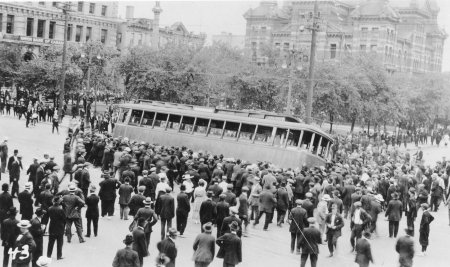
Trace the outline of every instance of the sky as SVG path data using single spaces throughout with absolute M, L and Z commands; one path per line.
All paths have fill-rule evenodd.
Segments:
M 242 15 L 250 8 L 259 6 L 259 1 L 218 1 L 214 0 L 204 1 L 166 1 L 160 1 L 160 5 L 163 10 L 160 17 L 160 22 L 161 26 L 169 26 L 178 21 L 182 22 L 188 30 L 196 33 L 205 32 L 208 36 L 209 41 L 212 35 L 227 32 L 238 35 L 244 35 L 246 22 Z M 119 16 L 125 19 L 126 6 L 131 5 L 135 7 L 134 12 L 134 17 L 153 18 L 153 14 L 152 9 L 155 5 L 155 1 L 122 1 L 119 1 Z M 436 0 L 441 10 L 439 14 L 438 21 L 439 25 L 443 28 L 450 34 L 450 0 Z M 443 64 L 443 71 L 450 71 L 450 38 L 445 42 Z M 283 1 L 278 1 L 281 7 Z M 408 0 L 395 0 L 398 1 L 410 1 Z

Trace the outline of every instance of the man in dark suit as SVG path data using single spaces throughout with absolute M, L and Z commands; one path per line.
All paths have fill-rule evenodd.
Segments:
M 3 266 L 8 266 L 9 256 L 9 249 L 12 249 L 17 238 L 20 232 L 18 226 L 17 228 L 17 224 L 20 222 L 15 218 L 17 213 L 16 207 L 11 206 L 7 212 L 9 217 L 2 221 L 1 226 L 1 234 L 2 246 L 4 247 L 3 260 Z
M 114 267 L 139 267 L 140 265 L 139 256 L 137 252 L 133 250 L 132 250 L 131 246 L 133 242 L 133 236 L 129 234 L 128 234 L 123 241 L 123 242 L 126 246 L 125 248 L 118 250 L 114 258 L 112 265 Z
M 314 209 L 314 205 L 312 200 L 314 197 L 312 193 L 311 192 L 307 192 L 305 195 L 306 198 L 303 200 L 302 207 L 303 208 L 305 209 L 307 213 L 307 217 L 313 217 Z M 305 226 L 309 226 L 308 224 Z
M 230 232 L 223 235 L 216 240 L 216 243 L 220 248 L 216 258 L 223 258 L 223 267 L 233 267 L 241 262 L 242 262 L 242 244 L 241 239 L 237 236 L 237 232 L 239 228 L 238 222 L 232 222 L 229 226 Z
M 50 191 L 51 187 L 50 183 L 45 185 L 45 190 L 41 192 L 39 196 L 40 200 L 41 206 L 40 208 L 45 212 L 41 223 L 46 226 L 48 223 L 48 216 L 47 212 L 50 207 L 52 206 L 53 195 Z
M 39 196 L 41 184 L 45 177 L 45 173 L 44 169 L 46 162 L 40 162 L 39 165 L 40 166 L 36 169 L 35 180 L 31 181 L 33 182 L 33 191 L 35 195 L 35 197 Z M 38 199 L 37 201 L 39 202 Z
M 89 171 L 86 169 L 87 163 L 85 163 L 81 165 L 81 169 L 78 170 L 79 174 L 80 175 L 75 175 L 75 177 L 74 179 L 78 181 L 78 185 L 81 190 L 82 190 L 84 197 L 85 200 L 88 194 L 88 190 L 91 183 Z
M 316 221 L 314 217 L 308 218 L 309 227 L 305 228 L 303 232 L 304 238 L 302 238 L 300 242 L 301 252 L 301 267 L 304 267 L 309 256 L 311 263 L 311 267 L 317 267 L 317 262 L 319 251 L 318 244 L 322 244 L 322 240 L 320 231 L 314 226 Z
M 64 211 L 66 215 L 66 228 L 67 242 L 69 243 L 71 242 L 72 234 L 71 230 L 72 224 L 75 224 L 76 230 L 80 244 L 85 242 L 82 235 L 81 208 L 85 206 L 85 202 L 79 197 L 74 194 L 77 189 L 75 185 L 71 184 L 69 187 L 69 194 L 64 196 L 63 197 L 63 203 L 65 207 Z
M 151 208 L 152 200 L 149 196 L 143 201 L 144 207 L 145 208 L 140 208 L 137 212 L 134 218 L 134 220 L 144 219 L 146 223 L 145 226 L 144 231 L 146 240 L 147 248 L 148 248 L 152 231 L 152 227 L 157 223 L 158 219 L 158 218 L 154 210 Z
M 12 251 L 15 252 L 17 251 L 19 253 L 13 253 L 11 257 L 12 257 L 12 266 L 17 266 L 17 267 L 21 266 L 25 267 L 30 265 L 29 264 L 32 259 L 32 255 L 35 250 L 36 246 L 32 236 L 29 231 L 29 228 L 32 226 L 28 220 L 22 220 L 16 225 L 20 228 L 20 233 L 15 241 Z
M 219 202 L 217 203 L 216 210 L 216 218 L 217 234 L 217 238 L 221 236 L 221 230 L 223 221 L 230 213 L 229 209 L 230 207 L 228 203 L 225 200 L 226 195 L 225 194 L 221 194 L 219 197 Z
M 356 245 L 356 249 L 355 247 L 356 253 L 355 262 L 361 267 L 368 267 L 370 262 L 374 263 L 373 262 L 372 254 L 371 250 L 371 246 L 369 242 L 370 234 L 371 236 L 370 232 L 364 232 L 363 236 L 364 237 L 357 240 Z
M 232 184 L 228 184 L 227 187 L 227 191 L 223 193 L 226 195 L 225 200 L 231 206 L 237 205 L 236 196 L 232 191 L 233 189 L 233 185 Z
M 208 191 L 212 191 L 213 193 L 212 199 L 215 203 L 219 202 L 219 197 L 221 193 L 222 195 L 223 189 L 219 186 L 218 182 L 219 184 L 218 178 L 213 178 L 212 181 L 213 184 L 210 187 L 209 185 Z M 219 177 L 223 177 L 221 176 L 216 176 Z
M 25 190 L 21 192 L 18 194 L 18 198 L 20 205 L 20 212 L 22 216 L 21 220 L 31 220 L 31 219 L 33 215 L 33 202 L 31 192 L 31 188 L 32 184 L 28 181 L 25 185 Z
M 215 202 L 212 201 L 213 192 L 208 190 L 207 195 L 207 199 L 202 202 L 200 207 L 199 214 L 201 226 L 201 232 L 203 232 L 203 225 L 209 222 L 215 223 L 214 222 L 214 221 L 216 217 L 216 206 Z
M 180 192 L 177 196 L 177 201 L 176 218 L 177 230 L 179 231 L 180 235 L 181 236 L 182 236 L 185 230 L 189 213 L 190 211 L 190 207 L 189 196 L 185 193 L 186 187 L 183 183 L 180 187 Z
M 415 231 L 411 228 L 407 228 L 406 230 L 405 228 L 406 236 L 400 237 L 397 242 L 396 245 L 396 250 L 398 254 L 399 252 L 399 262 L 401 267 L 413 266 L 413 259 L 415 252 L 414 245 L 414 241 L 412 236 L 414 232 Z
M 354 193 L 356 188 L 353 184 L 353 180 L 349 179 L 345 183 L 342 195 L 343 204 L 344 208 L 344 218 L 347 219 L 352 203 L 352 199 L 351 197 L 353 193 Z
M 170 228 L 169 230 L 168 228 L 167 238 L 157 243 L 157 248 L 160 254 L 163 254 L 169 258 L 171 260 L 164 266 L 169 267 L 175 267 L 175 262 L 177 255 L 177 249 L 174 243 L 178 233 L 177 233 L 176 229 L 172 228 Z
M 47 252 L 47 257 L 51 258 L 53 247 L 56 240 L 57 243 L 57 260 L 62 259 L 62 252 L 64 232 L 65 228 L 65 224 L 66 216 L 62 207 L 61 204 L 62 199 L 59 197 L 53 197 L 53 204 L 48 210 L 48 215 L 50 220 L 49 225 L 49 238 Z
M 306 210 L 302 208 L 302 202 L 304 202 L 300 199 L 298 199 L 294 202 L 296 203 L 296 207 L 291 210 L 288 218 L 291 220 L 290 225 L 289 231 L 291 234 L 291 253 L 293 253 L 295 248 L 296 248 L 297 254 L 300 254 L 300 245 L 301 233 L 307 224 L 307 214 Z
M 110 219 L 114 214 L 114 205 L 116 197 L 116 189 L 118 189 L 120 185 L 120 184 L 115 178 L 111 178 L 109 175 L 108 170 L 105 170 L 103 175 L 101 176 L 105 179 L 104 180 L 100 182 L 99 187 L 100 186 L 99 196 L 101 201 L 101 215 L 103 218 L 106 214 Z
M 407 220 L 407 227 L 412 229 L 412 236 L 414 236 L 414 222 L 417 216 L 417 208 L 415 194 L 415 190 L 412 186 L 408 192 L 409 197 L 405 206 L 405 213 Z
M 221 235 L 232 232 L 231 231 L 230 226 L 232 222 L 236 222 L 238 226 L 238 228 L 236 231 L 237 234 L 240 239 L 242 235 L 242 220 L 238 218 L 237 213 L 238 215 L 238 208 L 235 206 L 229 208 L 230 214 L 231 215 L 223 219 L 221 230 L 220 228 Z
M 36 215 L 37 216 L 30 221 L 31 225 L 31 226 L 29 230 L 33 238 L 36 245 L 36 247 L 33 253 L 32 258 L 32 265 L 36 267 L 36 261 L 37 261 L 39 257 L 43 255 L 43 243 L 44 227 L 45 227 L 42 223 L 42 219 L 45 212 L 45 211 L 40 208 L 37 208 L 35 212 Z
M 27 171 L 27 175 L 29 175 L 29 177 L 28 182 L 32 182 L 33 184 L 33 191 L 35 198 L 38 198 L 39 194 L 39 192 L 35 189 L 38 188 L 39 190 L 39 185 L 36 178 L 37 171 L 40 166 L 36 157 L 35 159 L 34 157 L 33 162 L 29 167 Z
M 19 193 L 19 184 L 18 182 L 20 178 L 20 170 L 23 169 L 21 159 L 22 161 L 22 157 L 18 154 L 18 149 L 14 150 L 14 155 L 9 158 L 7 167 L 9 172 L 10 180 L 10 184 L 12 184 L 12 186 L 11 193 L 13 197 L 17 194 Z
M 144 203 L 143 203 L 146 198 L 144 195 L 145 190 L 145 186 L 139 186 L 138 189 L 138 193 L 133 195 L 130 200 L 128 204 L 130 210 L 128 214 L 134 217 L 139 209 L 144 207 L 145 206 Z
M 402 212 L 403 206 L 402 202 L 399 199 L 399 194 L 395 192 L 395 193 L 391 194 L 393 199 L 388 203 L 387 209 L 384 217 L 388 217 L 389 225 L 389 237 L 392 238 L 392 237 L 396 238 L 398 233 L 399 222 L 402 216 Z
M 277 222 L 277 226 L 281 226 L 281 224 L 285 222 L 284 221 L 285 215 L 289 207 L 289 199 L 286 187 L 286 182 L 282 181 L 281 186 L 277 189 L 276 194 L 276 198 Z
M 137 221 L 137 227 L 133 230 L 132 234 L 134 242 L 133 241 L 132 249 L 138 253 L 140 264 L 141 267 L 143 266 L 143 258 L 149 255 L 148 248 L 144 231 L 144 227 L 147 221 L 143 218 L 139 218 Z
M 166 187 L 166 192 L 160 196 L 160 200 L 159 204 L 160 204 L 156 209 L 156 213 L 160 216 L 161 224 L 161 240 L 164 240 L 166 232 L 166 228 L 167 229 L 171 228 L 172 224 L 172 220 L 175 215 L 175 208 L 174 199 L 171 195 L 171 189 L 169 186 L 167 189 Z
M 351 224 L 350 222 L 351 234 L 350 240 L 352 247 L 352 251 L 354 251 L 355 247 L 356 240 L 362 237 L 362 233 L 365 228 L 370 221 L 371 221 L 371 217 L 370 216 L 365 210 L 361 208 L 362 205 L 360 201 L 358 201 L 353 204 L 354 208 L 351 213 Z
M 98 233 L 98 229 L 99 211 L 98 204 L 100 200 L 98 196 L 95 194 L 96 188 L 95 186 L 91 186 L 90 190 L 90 194 L 86 199 L 86 203 L 87 209 L 85 214 L 87 221 L 87 230 L 86 237 L 90 237 L 91 235 L 91 225 L 92 223 L 94 236 L 96 237 Z
M 341 230 L 344 225 L 344 223 L 343 219 L 339 213 L 338 210 L 338 205 L 334 204 L 331 207 L 331 213 L 326 216 L 325 221 L 327 227 L 326 238 L 327 236 L 328 248 L 330 253 L 330 257 L 332 257 L 334 252 L 334 250 L 337 246 L 337 240 L 341 235 Z
M 7 214 L 10 208 L 13 207 L 13 199 L 11 195 L 10 195 L 8 191 L 9 189 L 9 185 L 8 183 L 4 183 L 3 185 L 2 183 L 2 193 L 0 193 L 0 224 L 8 217 Z
M 271 190 L 271 185 L 267 184 L 264 189 L 261 193 L 259 197 L 259 215 L 256 219 L 253 225 L 257 225 L 259 222 L 259 220 L 264 213 L 266 214 L 265 219 L 263 230 L 266 231 L 270 222 L 272 221 L 273 215 L 273 211 L 276 204 L 276 200 L 273 193 L 269 190 Z

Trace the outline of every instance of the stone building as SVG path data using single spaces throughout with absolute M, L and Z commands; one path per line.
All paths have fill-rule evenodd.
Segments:
M 245 47 L 245 36 L 243 35 L 233 35 L 232 33 L 224 32 L 219 33 L 221 34 L 212 35 L 212 43 L 216 43 L 214 42 L 225 44 L 231 47 L 238 49 L 244 49 Z
M 316 18 L 319 24 L 319 28 L 317 36 L 317 61 L 338 60 L 343 56 L 361 53 L 377 53 L 383 61 L 385 67 L 388 72 L 422 73 L 429 72 L 441 72 L 442 65 L 443 48 L 447 35 L 437 24 L 437 17 L 439 13 L 439 8 L 435 0 L 411 0 L 405 1 L 383 0 L 318 0 L 318 12 Z M 276 1 L 262 1 L 258 7 L 249 10 L 243 15 L 247 22 L 245 47 L 249 50 L 253 61 L 262 64 L 268 60 L 263 51 L 266 46 L 285 52 L 294 50 L 303 52 L 307 57 L 310 51 L 311 29 L 313 20 L 314 0 L 302 0 L 298 1 L 286 1 L 279 7 Z
M 64 17 L 62 9 L 62 2 L 38 1 L 40 2 L 0 2 L 0 43 L 17 44 L 21 46 L 24 54 L 25 59 L 34 57 L 39 54 L 42 47 L 54 44 L 62 44 L 64 39 Z M 68 19 L 67 41 L 77 43 L 83 43 L 91 40 L 100 41 L 106 45 L 114 47 L 116 45 L 116 41 L 118 18 L 118 2 L 114 1 L 107 2 L 91 1 L 87 2 L 83 1 L 73 2 L 66 6 L 70 9 Z
M 134 18 L 134 6 L 127 6 L 126 11 L 126 21 L 122 22 L 118 27 L 117 48 L 122 51 L 124 51 L 128 48 L 141 45 L 145 45 L 157 49 L 168 44 L 175 44 L 193 46 L 203 46 L 206 38 L 206 34 L 196 34 L 188 31 L 182 22 L 176 22 L 169 27 L 160 27 L 160 15 L 163 11 L 158 0 L 155 6 L 152 10 L 154 14 L 154 19 L 142 18 Z

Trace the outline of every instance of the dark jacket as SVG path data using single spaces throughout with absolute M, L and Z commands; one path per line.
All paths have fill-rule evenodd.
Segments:
M 143 228 L 137 227 L 132 233 L 134 242 L 132 246 L 133 250 L 137 252 L 139 256 L 144 257 L 148 256 L 149 254 L 147 247 L 145 235 Z
M 129 247 L 125 247 L 125 248 L 118 250 L 114 258 L 112 265 L 114 267 L 140 267 L 140 263 L 138 253 L 130 248 Z
M 34 163 L 30 165 L 27 171 L 28 176 L 29 174 L 29 179 L 28 181 L 33 183 L 34 186 L 38 185 L 36 178 L 37 170 L 40 166 L 38 163 Z
M 216 214 L 216 203 L 211 200 L 213 199 L 206 199 L 206 200 L 202 202 L 200 208 L 199 212 L 200 220 L 201 223 L 204 224 L 208 222 L 215 222 Z
M 279 210 L 286 211 L 289 207 L 289 199 L 287 191 L 285 187 L 279 187 L 276 193 L 276 204 L 277 204 L 276 208 Z
M 116 197 L 116 190 L 119 186 L 120 184 L 116 179 L 110 178 L 106 178 L 106 179 L 99 183 L 100 189 L 99 194 L 98 194 L 101 200 L 114 200 Z
M 327 227 L 328 231 L 333 231 L 333 235 L 337 237 L 340 237 L 341 235 L 341 230 L 344 226 L 344 221 L 342 217 L 339 213 L 337 213 L 334 219 L 334 226 L 337 228 L 333 229 L 332 228 L 328 228 Z M 329 215 L 328 213 L 325 219 L 325 222 L 327 225 L 332 223 L 331 222 L 332 214 L 330 213 Z
M 218 202 L 216 208 L 216 222 L 222 222 L 225 217 L 229 216 L 229 209 L 230 205 L 226 202 L 224 201 L 220 201 L 222 202 Z M 220 227 L 219 224 L 218 227 Z
M 63 208 L 59 205 L 55 206 L 55 204 L 48 209 L 48 215 L 50 220 L 49 225 L 49 235 L 64 235 L 66 217 Z
M 233 221 L 236 221 L 238 223 L 239 229 L 237 232 L 238 237 L 241 237 L 242 233 L 242 220 L 235 216 L 231 215 L 223 219 L 221 230 L 221 235 L 223 235 L 227 233 L 231 233 L 229 224 L 230 225 Z
M 157 217 L 154 210 L 153 210 L 149 207 L 143 207 L 145 208 L 141 208 L 137 211 L 134 219 L 137 221 L 140 218 L 146 219 L 147 223 L 145 226 L 144 231 L 146 233 L 151 233 L 152 231 L 152 227 L 158 222 Z
M 17 250 L 22 251 L 22 253 L 18 253 L 15 258 L 16 259 L 12 258 L 12 266 L 15 266 L 15 264 L 29 264 L 31 260 L 32 256 L 31 258 L 32 253 L 36 247 L 36 245 L 31 234 L 28 232 L 24 234 L 23 234 L 21 238 L 15 241 L 15 243 L 13 247 L 13 252 L 17 247 Z M 26 253 L 25 250 L 25 246 L 28 246 L 28 250 Z M 25 252 L 27 256 L 28 254 L 28 257 L 25 256 Z
M 307 214 L 306 210 L 301 207 L 296 207 L 291 210 L 291 211 L 289 215 L 289 219 L 293 220 L 291 221 L 289 231 L 292 233 L 299 233 L 301 229 L 302 230 L 308 225 L 307 218 Z
M 3 221 L 1 225 L 1 235 L 2 245 L 4 246 L 8 246 L 12 247 L 14 244 L 17 237 L 20 233 L 20 231 L 17 225 L 20 222 L 14 218 L 8 218 L 4 220 Z
M 322 240 L 320 231 L 316 228 L 312 227 L 307 227 L 309 228 L 305 228 L 303 232 L 304 238 L 301 238 L 300 245 L 302 253 L 303 254 L 319 254 L 319 249 L 318 244 L 322 244 Z M 308 239 L 309 243 L 305 241 Z
M 99 218 L 99 210 L 98 206 L 99 200 L 100 200 L 98 196 L 94 194 L 90 194 L 86 199 L 86 204 L 87 208 L 85 216 L 88 218 L 92 219 Z
M 41 227 L 41 221 L 39 218 L 35 217 L 30 221 L 31 225 L 31 226 L 29 229 L 29 231 L 33 237 L 34 240 L 37 244 L 38 240 L 43 240 L 44 231 Z
M 166 219 L 170 219 L 174 218 L 175 214 L 175 208 L 174 199 L 171 195 L 166 193 L 167 194 L 161 195 L 160 200 L 160 205 L 156 212 L 160 217 Z
M 182 192 L 180 192 L 177 196 L 177 213 L 181 213 L 186 215 L 190 212 L 190 208 L 189 197 L 186 193 Z
M 128 204 L 130 211 L 129 210 L 129 215 L 134 216 L 139 209 L 145 207 L 145 205 L 143 202 L 146 198 L 144 195 L 136 194 L 132 196 Z
M 215 238 L 211 234 L 205 233 L 200 233 L 196 238 L 193 245 L 194 253 L 193 257 L 193 261 L 198 262 L 202 262 L 209 263 L 213 261 L 215 253 Z
M 227 233 L 222 236 L 218 238 L 216 242 L 217 244 L 220 248 L 217 255 L 217 258 L 222 258 L 224 259 L 224 263 L 235 265 L 241 262 L 242 262 L 242 245 L 241 240 L 236 234 L 232 233 Z
M 160 253 L 164 253 L 170 260 L 170 262 L 164 266 L 168 267 L 174 267 L 175 265 L 175 260 L 177 256 L 177 249 L 173 241 L 173 240 L 168 237 L 167 238 L 157 243 L 157 248 Z
M 24 190 L 18 194 L 18 198 L 20 205 L 20 212 L 22 215 L 22 220 L 31 220 L 31 219 L 33 215 L 33 200 L 31 194 L 31 193 L 26 190 Z
M 363 266 L 368 266 L 369 262 L 373 262 L 373 261 L 370 244 L 368 240 L 364 238 L 361 238 L 357 240 L 355 248 L 356 252 L 356 255 L 355 262 L 362 265 Z
M 131 185 L 123 184 L 121 185 L 120 186 L 118 191 L 119 195 L 119 204 L 122 205 L 128 205 L 129 202 L 131 198 L 131 195 L 133 191 L 133 187 Z
M 273 193 L 268 190 L 263 190 L 260 195 L 259 198 L 259 210 L 262 211 L 269 213 L 272 213 L 274 208 L 276 204 L 276 200 Z
M 80 212 L 81 208 L 85 205 L 84 201 L 79 197 L 73 194 L 70 194 L 63 196 L 63 200 L 64 210 L 67 218 L 74 219 L 81 218 L 81 214 Z
M 400 221 L 402 214 L 403 205 L 401 201 L 397 199 L 396 199 L 389 201 L 385 215 L 388 219 L 390 221 Z
M 10 193 L 9 192 L 5 192 L 0 194 L 0 223 L 4 221 L 3 220 L 7 218 L 7 213 L 12 206 L 13 208 L 13 199 Z

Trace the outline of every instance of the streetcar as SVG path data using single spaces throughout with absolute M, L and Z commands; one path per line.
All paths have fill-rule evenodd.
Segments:
M 267 112 L 234 110 L 147 100 L 140 100 L 135 103 L 119 104 L 119 118 L 114 128 L 113 137 L 126 137 L 132 140 L 143 141 L 163 146 L 184 146 L 197 151 L 206 151 L 217 155 L 221 153 L 225 157 L 232 157 L 251 162 L 269 162 L 283 168 L 294 168 L 304 166 L 323 166 L 330 157 L 333 138 L 318 127 L 301 123 L 299 119 L 292 116 Z

